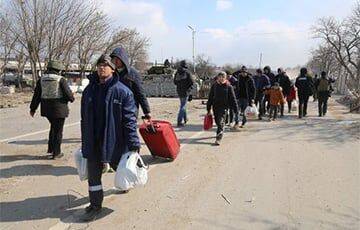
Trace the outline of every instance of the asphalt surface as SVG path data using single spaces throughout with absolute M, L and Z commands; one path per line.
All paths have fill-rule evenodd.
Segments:
M 28 114 L 27 106 L 9 109 L 0 110 L 0 134 L 1 142 L 0 191 L 0 229 L 360 229 L 360 140 L 359 131 L 360 116 L 355 114 L 347 114 L 345 108 L 331 100 L 328 116 L 320 118 L 316 116 L 316 103 L 310 103 L 309 118 L 298 120 L 295 114 L 286 114 L 285 118 L 274 122 L 262 121 L 250 121 L 247 127 L 239 132 L 231 132 L 228 128 L 221 146 L 213 146 L 215 129 L 208 131 L 202 131 L 202 120 L 205 113 L 205 107 L 198 99 L 189 104 L 190 122 L 185 128 L 175 129 L 182 146 L 180 156 L 173 162 L 152 158 L 144 145 L 141 154 L 150 167 L 148 184 L 144 187 L 137 188 L 126 194 L 119 194 L 113 187 L 114 173 L 105 174 L 103 178 L 106 195 L 104 202 L 104 210 L 93 223 L 80 223 L 79 218 L 87 201 L 87 183 L 79 181 L 72 155 L 80 146 L 79 115 L 79 98 L 71 107 L 71 116 L 67 119 L 63 146 L 64 158 L 59 160 L 48 160 L 45 154 L 48 124 L 46 120 L 38 116 L 33 119 Z M 155 117 L 175 122 L 178 103 L 177 99 L 151 98 L 150 103 Z

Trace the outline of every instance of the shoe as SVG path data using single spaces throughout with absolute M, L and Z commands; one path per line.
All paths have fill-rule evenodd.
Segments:
M 262 117 L 258 117 L 258 120 L 262 120 Z
M 65 155 L 62 153 L 58 154 L 57 155 L 53 154 L 51 159 L 59 159 L 63 157 Z
M 189 120 L 187 119 L 185 119 L 184 122 L 184 124 L 187 124 Z
M 220 140 L 216 140 L 214 144 L 217 146 L 221 145 L 220 144 Z
M 241 126 L 238 127 L 240 128 L 245 128 L 245 125 L 241 125 Z
M 179 123 L 178 122 L 177 127 L 184 127 L 186 125 L 183 123 Z
M 102 208 L 102 207 L 90 205 L 91 206 L 89 206 L 85 208 L 85 212 L 80 218 L 81 221 L 85 222 L 89 222 L 95 220 L 98 214 L 101 212 Z
M 232 128 L 233 131 L 239 131 L 240 129 L 238 124 L 235 124 Z

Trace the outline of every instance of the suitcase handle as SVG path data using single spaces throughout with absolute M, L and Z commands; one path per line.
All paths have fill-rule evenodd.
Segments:
M 152 121 L 150 120 L 152 119 L 148 119 L 144 116 L 141 117 L 146 127 L 146 131 L 149 133 L 153 133 L 154 134 L 156 133 L 156 129 Z

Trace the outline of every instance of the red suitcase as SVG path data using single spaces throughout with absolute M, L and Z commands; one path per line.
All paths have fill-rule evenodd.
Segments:
M 139 128 L 140 133 L 152 155 L 170 159 L 173 160 L 176 158 L 180 150 L 180 144 L 172 126 L 170 122 L 158 120 L 152 120 L 150 121 L 145 121 Z

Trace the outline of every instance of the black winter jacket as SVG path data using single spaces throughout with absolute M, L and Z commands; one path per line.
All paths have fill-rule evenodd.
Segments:
M 210 111 L 212 107 L 214 111 L 221 111 L 230 108 L 234 111 L 237 112 L 238 110 L 238 106 L 233 88 L 229 82 L 227 82 L 224 84 L 220 84 L 216 82 L 212 85 L 212 86 L 210 90 L 209 97 L 207 103 L 207 111 Z
M 119 80 L 131 90 L 134 96 L 136 106 L 138 109 L 140 104 L 144 114 L 146 114 L 150 113 L 150 107 L 146 97 L 145 91 L 142 85 L 142 82 L 141 77 L 137 70 L 135 68 L 131 67 L 129 63 L 128 56 L 124 48 L 120 47 L 116 48 L 110 55 L 112 57 L 117 57 L 124 63 L 125 67 L 122 71 L 117 70 L 116 73 L 119 77 Z
M 237 74 L 237 79 L 238 79 L 237 83 L 237 87 L 236 96 L 238 99 L 243 98 L 247 99 L 249 102 L 250 104 L 251 100 L 254 100 L 256 95 L 256 89 L 254 81 L 251 75 L 244 76 L 238 75 Z
M 286 96 L 290 94 L 291 82 L 289 77 L 285 74 L 278 74 L 276 77 L 276 78 L 278 81 L 280 85 L 283 90 L 284 97 L 285 96 Z
M 271 72 L 270 72 L 266 74 L 265 72 L 265 75 L 269 77 L 271 85 L 272 86 L 274 86 L 275 82 L 278 82 L 278 76 L 276 76 Z
M 194 81 L 192 77 L 190 72 L 186 69 L 188 68 L 181 67 L 180 66 L 175 74 L 174 81 L 174 83 L 177 88 L 177 92 L 179 97 L 184 97 L 188 96 L 191 90 L 194 83 Z
M 41 82 L 40 78 L 37 82 L 30 106 L 30 111 L 34 113 L 37 109 L 40 103 L 41 103 L 41 116 L 51 118 L 64 118 L 68 117 L 69 113 L 68 102 L 73 102 L 75 99 L 67 83 L 65 78 L 62 78 L 59 82 L 63 95 L 63 97 L 59 99 L 43 99 L 41 98 L 42 92 Z
M 300 76 L 296 78 L 295 86 L 297 87 L 298 91 L 298 95 L 303 96 L 311 96 L 313 93 L 314 86 L 313 85 L 313 81 L 311 77 L 309 76 L 304 76 L 300 75 Z

